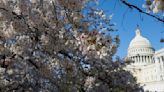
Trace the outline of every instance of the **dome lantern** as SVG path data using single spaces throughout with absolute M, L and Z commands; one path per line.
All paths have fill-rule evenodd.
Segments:
M 140 36 L 141 34 L 139 28 L 137 28 L 136 32 L 136 36 Z

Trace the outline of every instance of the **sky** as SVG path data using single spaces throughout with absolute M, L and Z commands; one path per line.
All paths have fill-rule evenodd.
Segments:
M 112 21 L 112 23 L 116 23 L 116 25 L 115 27 L 119 30 L 113 34 L 118 34 L 120 37 L 120 41 L 121 39 L 120 46 L 116 54 L 116 56 L 118 56 L 122 58 L 126 56 L 127 55 L 127 51 L 130 41 L 134 38 L 135 34 L 135 31 L 137 27 L 137 25 L 139 25 L 141 32 L 142 36 L 147 38 L 151 43 L 155 50 L 159 50 L 160 48 L 164 48 L 164 43 L 160 43 L 160 40 L 163 36 L 164 38 L 164 23 L 160 22 L 153 18 L 144 14 L 139 13 L 138 11 L 134 9 L 132 10 L 130 9 L 126 6 L 117 0 L 100 0 L 99 6 L 98 6 L 99 8 L 104 10 L 107 15 L 111 15 L 112 14 L 114 15 Z M 129 3 L 134 4 L 139 7 L 142 8 L 143 3 L 144 5 L 144 0 L 127 0 Z M 161 14 L 157 14 L 161 16 L 163 15 Z

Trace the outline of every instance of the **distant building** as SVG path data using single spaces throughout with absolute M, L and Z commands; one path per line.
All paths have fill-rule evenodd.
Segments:
M 135 62 L 129 65 L 128 65 L 126 69 L 130 71 L 137 79 L 137 82 L 144 86 L 144 89 L 145 91 L 148 90 L 152 92 L 156 92 L 154 91 L 160 92 L 164 92 L 164 48 L 161 49 L 157 51 L 155 51 L 148 39 L 143 37 L 140 32 L 140 30 L 138 27 L 136 30 L 136 35 L 132 40 L 128 48 L 128 53 L 127 57 Z

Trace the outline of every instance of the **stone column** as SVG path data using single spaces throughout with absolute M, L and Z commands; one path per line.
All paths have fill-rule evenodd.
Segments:
M 140 56 L 140 62 L 142 62 L 143 64 L 142 56 Z
M 152 56 L 149 56 L 149 62 L 152 63 Z
M 139 63 L 141 63 L 141 56 L 139 56 Z
M 148 64 L 148 56 L 146 56 L 146 61 Z
M 163 70 L 163 66 L 162 55 L 160 58 L 160 62 L 161 70 Z
M 136 59 L 137 57 L 137 64 L 139 61 L 139 57 L 137 55 Z
M 151 63 L 150 58 L 150 56 L 148 56 L 148 62 Z
M 162 69 L 161 65 L 161 61 L 160 57 L 157 57 L 158 61 L 159 68 L 160 72 Z
M 161 63 L 162 62 L 164 62 L 162 59 L 162 55 L 160 58 Z
M 145 57 L 147 58 L 147 62 L 150 63 L 149 60 L 149 56 Z
M 135 55 L 135 62 L 137 62 L 137 57 Z
M 143 60 L 144 56 L 142 56 L 142 62 L 144 62 L 144 58 Z
M 147 63 L 147 56 L 145 56 L 145 63 Z
M 148 63 L 152 63 L 150 61 L 150 56 L 148 56 L 147 59 L 148 59 Z
M 163 64 L 162 66 L 164 67 L 164 56 L 161 56 Z
M 145 64 L 145 56 L 143 56 L 143 61 Z

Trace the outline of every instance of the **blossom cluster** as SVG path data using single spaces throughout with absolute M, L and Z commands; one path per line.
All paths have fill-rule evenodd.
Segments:
M 164 10 L 164 0 L 145 0 L 146 4 L 143 5 L 143 8 L 147 8 L 147 12 L 153 11 L 153 13 L 157 13 L 161 11 L 163 12 Z

